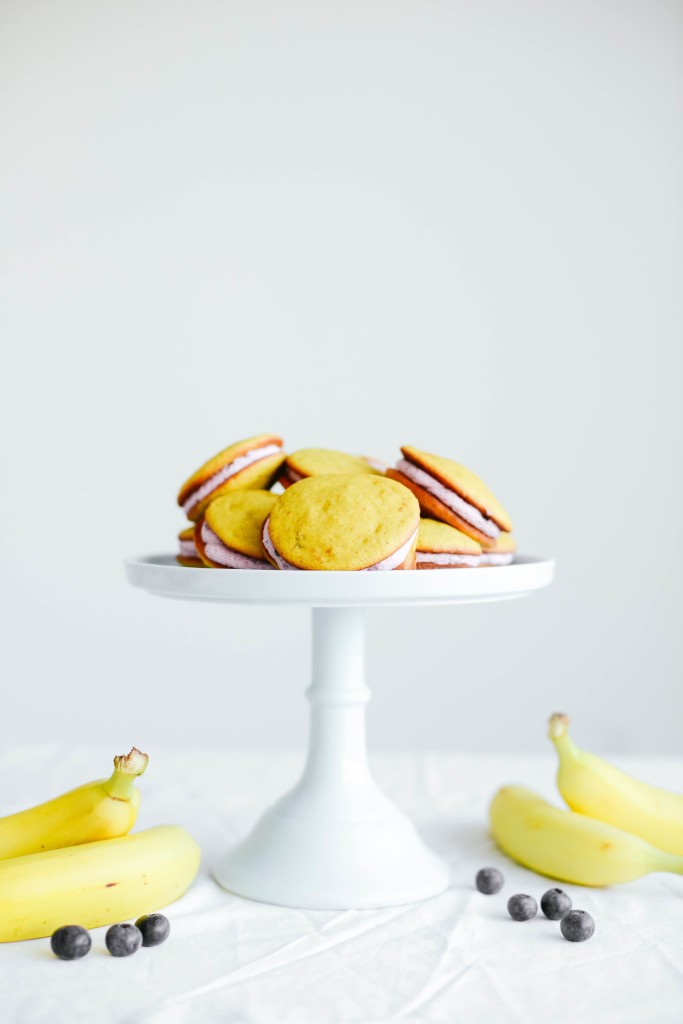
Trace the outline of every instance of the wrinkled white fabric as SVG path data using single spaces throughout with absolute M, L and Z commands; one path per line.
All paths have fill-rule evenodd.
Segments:
M 560 938 L 559 925 L 540 916 L 526 923 L 511 922 L 504 908 L 509 894 L 526 891 L 538 897 L 554 883 L 514 865 L 495 849 L 487 833 L 486 806 L 494 790 L 507 780 L 525 783 L 554 799 L 554 755 L 539 757 L 440 755 L 383 755 L 370 758 L 376 781 L 412 818 L 423 836 L 452 865 L 452 885 L 446 892 L 424 903 L 371 911 L 303 911 L 260 904 L 231 895 L 214 884 L 208 872 L 222 852 L 244 834 L 264 808 L 295 783 L 303 765 L 303 755 L 151 751 L 150 767 L 139 783 L 142 797 L 138 829 L 168 821 L 185 825 L 203 846 L 202 874 L 185 898 L 165 910 L 173 928 L 169 940 L 159 948 L 142 949 L 129 959 L 114 960 L 105 953 L 103 929 L 93 930 L 93 950 L 82 962 L 62 963 L 51 956 L 48 939 L 0 945 L 0 1014 L 3 1024 L 276 1024 L 365 1024 L 397 1021 L 401 1024 L 576 1024 L 680 1024 L 683 1001 L 683 877 L 657 874 L 609 891 L 564 886 L 576 905 L 594 916 L 597 934 L 587 943 L 571 944 Z M 110 749 L 67 749 L 55 745 L 0 753 L 0 815 L 15 811 L 97 776 L 110 757 Z M 649 781 L 683 791 L 683 760 L 617 758 L 618 763 Z M 501 866 L 507 882 L 496 896 L 479 895 L 472 884 L 476 870 L 483 865 Z

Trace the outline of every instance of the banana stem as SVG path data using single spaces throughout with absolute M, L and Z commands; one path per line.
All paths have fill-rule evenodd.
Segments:
M 563 713 L 555 713 L 550 717 L 548 731 L 549 738 L 554 741 L 560 740 L 568 736 L 569 716 Z
M 570 719 L 568 715 L 557 713 L 552 715 L 549 721 L 548 735 L 559 753 L 566 759 L 570 757 L 574 758 L 578 756 L 579 752 L 569 735 L 568 728 Z
M 114 758 L 114 771 L 109 779 L 104 784 L 105 791 L 112 799 L 126 800 L 130 799 L 134 790 L 135 779 L 144 773 L 148 763 L 148 755 L 133 747 L 128 755 L 119 755 Z

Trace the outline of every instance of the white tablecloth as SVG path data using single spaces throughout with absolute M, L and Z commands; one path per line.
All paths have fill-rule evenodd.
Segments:
M 521 890 L 539 897 L 551 883 L 506 861 L 487 835 L 486 806 L 491 793 L 503 782 L 518 781 L 553 795 L 553 758 L 388 755 L 371 758 L 377 782 L 412 816 L 425 838 L 452 863 L 452 887 L 440 896 L 418 905 L 363 912 L 313 912 L 272 907 L 231 896 L 212 883 L 208 869 L 219 853 L 243 833 L 264 807 L 295 780 L 302 764 L 301 755 L 173 753 L 153 751 L 147 775 L 140 781 L 143 797 L 138 827 L 171 822 L 185 825 L 203 845 L 203 870 L 189 894 L 167 910 L 173 933 L 165 946 L 143 950 L 127 960 L 113 959 L 104 951 L 104 928 L 93 932 L 93 951 L 80 962 L 60 962 L 51 955 L 48 939 L 0 945 L 0 1019 L 3 1024 L 194 1024 L 252 1022 L 312 1024 L 366 1022 L 483 1022 L 639 1024 L 680 1024 L 683 1019 L 683 876 L 660 875 L 605 891 L 566 886 L 577 907 L 588 910 L 596 920 L 596 934 L 588 943 L 572 944 L 561 938 L 558 925 L 540 916 L 525 924 L 510 921 L 505 906 L 508 895 Z M 106 771 L 109 754 L 99 750 L 65 750 L 55 747 L 6 751 L 0 758 L 0 815 L 41 800 Z M 621 759 L 621 765 L 653 781 L 683 791 L 683 761 Z M 491 898 L 479 894 L 472 884 L 477 867 L 489 864 L 501 865 L 507 879 L 503 892 Z

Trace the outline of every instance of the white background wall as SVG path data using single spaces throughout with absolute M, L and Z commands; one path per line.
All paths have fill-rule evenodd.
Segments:
M 306 611 L 232 609 L 159 601 L 125 586 L 121 560 L 126 554 L 173 549 L 182 520 L 174 499 L 180 482 L 216 449 L 256 431 L 281 431 L 289 446 L 326 445 L 393 459 L 401 442 L 448 454 L 477 470 L 509 508 L 523 550 L 556 555 L 559 575 L 552 590 L 519 603 L 374 614 L 368 649 L 371 741 L 376 747 L 543 750 L 546 715 L 557 708 L 573 713 L 577 740 L 606 750 L 681 751 L 681 627 L 681 184 L 683 168 L 683 6 L 664 0 L 485 0 L 279 3 L 274 0 L 121 2 L 5 0 L 0 14 L 2 334 L 2 702 L 0 742 L 83 740 L 110 745 L 294 746 L 305 736 L 309 628 Z

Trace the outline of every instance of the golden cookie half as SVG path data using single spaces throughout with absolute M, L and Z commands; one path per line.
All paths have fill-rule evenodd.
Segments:
M 236 443 L 226 448 L 200 467 L 182 486 L 178 495 L 178 503 L 192 522 L 199 520 L 211 501 L 219 495 L 233 490 L 244 489 L 267 489 L 273 484 L 285 456 L 282 450 L 282 439 L 276 435 L 261 434 Z
M 176 559 L 180 565 L 188 567 L 203 567 L 204 564 L 197 552 L 194 541 L 194 526 L 189 526 L 178 533 L 179 549 Z
M 445 523 L 422 517 L 419 527 L 416 554 L 416 566 L 417 570 L 428 569 L 441 569 L 471 567 L 477 567 L 480 563 L 482 552 L 480 544 L 460 531 Z
M 263 529 L 263 546 L 268 557 L 277 568 L 287 570 L 326 570 L 349 571 L 413 569 L 415 564 L 415 550 L 419 521 L 419 505 L 414 496 L 403 486 L 381 476 L 365 474 L 336 474 L 310 477 L 291 485 L 276 501 Z
M 204 563 L 209 567 L 233 569 L 272 569 L 271 563 L 266 559 L 261 543 L 261 535 L 263 524 L 277 500 L 277 496 L 265 490 L 247 490 L 228 493 L 213 500 L 206 510 L 204 517 L 195 525 L 196 544 Z
M 487 550 L 482 552 L 481 563 L 482 566 L 494 566 L 507 565 L 513 562 L 517 545 L 511 534 L 507 533 L 501 533 L 492 547 Z
M 306 478 L 319 475 L 346 474 L 376 474 L 382 471 L 375 468 L 365 457 L 357 456 L 334 450 L 319 448 L 309 448 L 299 450 L 286 457 L 281 467 L 278 481 L 285 489 L 292 484 Z
M 425 452 L 411 446 L 401 448 L 404 457 L 398 462 L 395 468 L 387 471 L 387 476 L 410 488 L 419 500 L 422 510 L 426 515 L 444 522 L 460 530 L 479 542 L 483 548 L 489 549 L 502 532 L 511 532 L 512 524 L 507 513 L 483 481 L 470 470 L 452 460 Z

